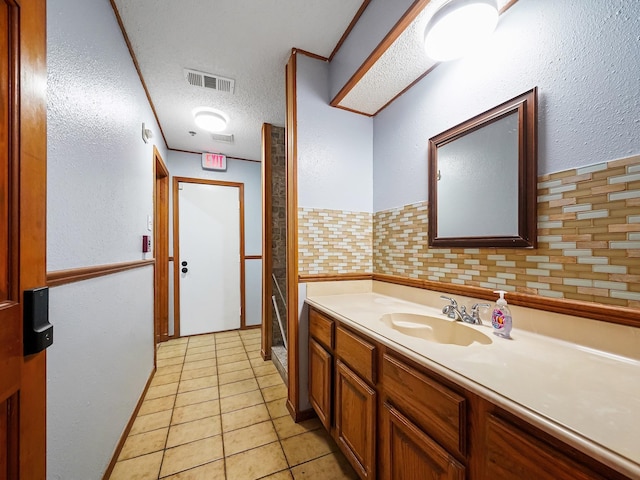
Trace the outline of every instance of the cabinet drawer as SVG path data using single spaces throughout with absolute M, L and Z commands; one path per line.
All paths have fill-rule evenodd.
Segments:
M 375 384 L 375 370 L 374 366 L 375 360 L 375 346 L 359 337 L 350 331 L 338 326 L 336 330 L 336 354 L 339 357 L 363 378 L 373 384 Z
M 314 309 L 310 309 L 309 318 L 309 332 L 311 337 L 312 337 L 329 350 L 333 350 L 334 346 L 333 341 L 333 335 L 334 321 L 318 311 Z
M 382 373 L 382 382 L 385 393 L 399 409 L 421 428 L 448 450 L 463 457 L 466 453 L 466 402 L 465 398 L 457 394 L 435 380 L 395 358 L 385 354 L 383 358 Z

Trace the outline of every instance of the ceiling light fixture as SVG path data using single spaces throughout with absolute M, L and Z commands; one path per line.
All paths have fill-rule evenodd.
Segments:
M 220 132 L 226 129 L 228 118 L 223 112 L 208 108 L 199 108 L 194 111 L 194 117 L 196 125 L 202 129 L 209 132 Z
M 425 49 L 428 56 L 437 61 L 445 61 L 459 58 L 472 47 L 484 39 L 488 38 L 495 29 L 498 19 L 498 10 L 496 0 L 451 0 L 438 10 L 429 21 L 425 30 Z

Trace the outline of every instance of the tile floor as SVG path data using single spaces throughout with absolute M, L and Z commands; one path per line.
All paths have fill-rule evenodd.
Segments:
M 265 479 L 280 480 L 316 479 L 321 480 L 357 479 L 356 475 L 333 441 L 322 427 L 317 418 L 297 424 L 292 421 L 285 406 L 287 392 L 286 387 L 271 361 L 263 361 L 260 355 L 260 330 L 244 330 L 177 339 L 160 345 L 157 357 L 157 371 L 109 480 L 156 480 L 160 478 L 178 480 L 211 480 L 216 479 L 239 480 Z

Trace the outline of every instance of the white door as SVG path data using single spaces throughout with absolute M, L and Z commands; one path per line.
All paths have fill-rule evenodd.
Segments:
M 185 336 L 240 328 L 241 317 L 240 272 L 240 202 L 238 187 L 179 182 L 179 221 L 180 309 L 180 335 Z

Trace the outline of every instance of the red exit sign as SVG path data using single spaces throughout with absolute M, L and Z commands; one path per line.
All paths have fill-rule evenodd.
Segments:
M 211 170 L 224 171 L 227 169 L 226 156 L 221 154 L 209 153 L 202 153 L 202 168 L 206 170 Z

